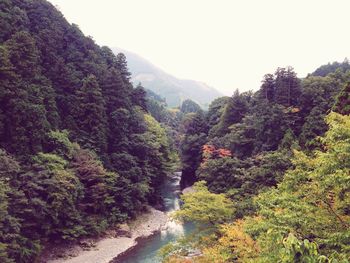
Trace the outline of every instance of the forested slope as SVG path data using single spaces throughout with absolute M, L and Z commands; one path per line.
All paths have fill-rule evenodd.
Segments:
M 160 201 L 158 188 L 170 167 L 170 153 L 169 140 L 165 130 L 147 111 L 145 92 L 141 86 L 133 88 L 124 54 L 115 56 L 109 48 L 97 46 L 91 38 L 85 37 L 76 25 L 70 25 L 52 5 L 44 0 L 1 0 L 0 6 L 0 262 L 33 262 L 47 242 L 51 243 L 77 239 L 82 236 L 99 234 L 110 226 L 134 216 L 148 203 L 155 204 Z
M 197 248 L 204 254 L 193 258 L 192 262 L 349 262 L 349 190 L 349 143 L 350 139 L 349 96 L 350 71 L 343 68 L 345 61 L 340 68 L 322 68 L 329 72 L 324 76 L 316 76 L 310 75 L 304 79 L 298 79 L 292 68 L 279 68 L 272 74 L 265 75 L 260 88 L 257 92 L 234 93 L 231 98 L 219 98 L 212 103 L 207 114 L 200 111 L 184 116 L 184 135 L 181 142 L 181 155 L 185 180 L 195 182 L 195 192 L 183 195 L 184 204 L 181 210 L 174 215 L 178 220 L 191 221 L 197 224 L 197 232 L 192 236 L 164 248 L 162 252 L 165 262 L 188 262 L 183 256 Z

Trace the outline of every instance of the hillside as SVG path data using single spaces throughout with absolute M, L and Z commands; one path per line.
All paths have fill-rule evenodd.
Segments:
M 98 46 L 92 38 L 84 35 L 77 25 L 69 23 L 56 7 L 46 0 L 0 0 L 0 263 L 58 262 L 97 263 L 105 262 L 142 263 L 149 262 L 156 263 L 309 262 L 350 263 L 350 67 L 348 60 L 321 66 L 303 79 L 289 66 L 265 74 L 257 90 L 240 93 L 237 89 L 231 97 L 220 97 L 220 93 L 200 82 L 176 79 L 134 53 Z M 113 34 L 124 40 L 117 27 L 113 27 Z M 118 15 L 129 10 L 120 4 Z M 76 6 L 73 14 L 81 13 L 81 5 Z M 219 74 L 225 64 L 217 62 Z M 235 76 L 235 70 L 230 66 L 231 73 L 224 76 Z M 127 29 L 134 34 L 137 30 Z
M 44 0 L 27 1 L 19 0 L 0 1 L 0 201 L 0 262 L 38 262 L 37 258 L 47 245 L 73 241 L 88 236 L 97 236 L 107 229 L 136 216 L 149 205 L 161 203 L 159 187 L 169 171 L 170 157 L 169 139 L 164 128 L 148 113 L 146 104 L 146 91 L 140 87 L 132 88 L 125 55 L 114 56 L 110 49 L 96 45 L 92 39 L 84 36 L 77 25 L 70 25 L 53 5 Z
M 129 69 L 132 74 L 132 81 L 135 85 L 141 82 L 144 87 L 151 90 L 165 98 L 169 107 L 175 107 L 180 106 L 183 101 L 187 99 L 190 99 L 200 104 L 202 107 L 207 108 L 210 102 L 216 98 L 222 96 L 220 92 L 202 82 L 191 80 L 177 78 L 165 72 L 137 54 L 117 48 L 112 48 L 113 52 L 116 54 L 120 52 L 124 53 L 127 59 Z

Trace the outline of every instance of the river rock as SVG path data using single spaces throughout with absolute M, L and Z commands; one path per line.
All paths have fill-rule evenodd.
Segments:
M 84 250 L 89 250 L 94 247 L 96 246 L 96 244 L 94 240 L 92 239 L 83 239 L 79 241 L 79 246 Z
M 202 255 L 202 254 L 201 250 L 197 249 L 194 249 L 192 250 L 188 253 L 187 258 L 192 258 L 197 257 Z
M 115 236 L 118 237 L 126 237 L 131 238 L 132 236 L 132 232 L 128 224 L 120 224 L 116 230 L 115 232 Z

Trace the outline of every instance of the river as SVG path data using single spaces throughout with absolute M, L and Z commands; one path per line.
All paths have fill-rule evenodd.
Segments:
M 123 255 L 112 261 L 114 263 L 159 263 L 161 262 L 157 255 L 160 248 L 169 243 L 174 241 L 181 236 L 189 233 L 194 229 L 193 225 L 189 223 L 183 224 L 175 222 L 176 221 L 169 220 L 167 224 L 165 229 L 158 233 L 144 240 L 141 240 L 138 245 L 127 252 Z M 181 173 L 176 173 L 165 182 L 162 191 L 162 195 L 164 202 L 165 212 L 170 213 L 180 208 L 180 201 L 179 196 L 181 192 L 180 185 Z

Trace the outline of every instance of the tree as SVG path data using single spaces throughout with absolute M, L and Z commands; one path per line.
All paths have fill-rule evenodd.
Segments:
M 268 74 L 264 75 L 264 80 L 263 78 L 262 84 L 259 91 L 259 96 L 262 98 L 268 100 L 266 101 L 272 102 L 274 101 L 275 93 L 275 80 L 273 75 L 271 74 Z
M 83 146 L 94 150 L 98 153 L 104 153 L 106 150 L 106 127 L 105 106 L 105 102 L 100 88 L 95 76 L 91 75 L 83 80 L 83 85 L 77 90 L 76 95 L 77 99 L 76 120 L 77 125 L 79 130 L 75 132 L 78 134 L 78 140 Z
M 289 67 L 287 68 L 278 68 L 275 73 L 275 102 L 284 106 L 288 107 L 292 106 L 297 105 L 298 98 L 300 93 L 300 88 L 299 81 L 296 76 L 296 74 L 293 69 L 294 68 Z
M 336 98 L 336 100 L 333 110 L 341 114 L 345 115 L 349 115 L 350 113 L 350 82 L 349 82 L 347 83 L 346 83 L 341 91 Z
M 196 103 L 193 101 L 189 99 L 187 99 L 183 101 L 180 108 L 181 112 L 185 114 L 190 113 L 195 113 L 201 111 L 201 107 Z
M 210 190 L 215 193 L 224 193 L 231 189 L 236 188 L 240 188 L 243 182 L 244 178 L 242 171 L 244 164 L 236 158 L 226 157 L 222 157 L 224 158 L 211 159 L 202 164 L 197 172 L 197 177 L 201 180 L 206 181 Z
M 20 220 L 13 215 L 13 211 L 14 201 L 11 196 L 15 189 L 11 187 L 11 183 L 13 182 L 16 177 L 17 173 L 20 171 L 20 167 L 16 160 L 15 160 L 9 155 L 4 151 L 0 148 L 0 258 L 1 262 L 7 262 L 5 263 L 15 262 L 12 256 L 16 249 L 18 251 L 18 243 L 20 236 Z
M 137 87 L 132 91 L 132 98 L 133 104 L 138 106 L 143 110 L 146 112 L 147 112 L 147 108 L 146 93 L 145 89 L 142 87 L 140 83 L 139 83 Z
M 206 141 L 207 126 L 205 120 L 204 115 L 202 111 L 199 112 L 187 114 L 183 121 L 182 125 L 182 129 L 185 135 L 181 141 L 180 148 L 180 156 L 183 167 L 182 168 L 182 174 L 181 183 L 183 186 L 188 184 L 192 184 L 195 180 L 195 172 L 199 166 L 201 162 L 202 154 L 202 148 Z
M 208 135 L 212 138 L 216 133 L 217 128 L 220 121 L 220 118 L 224 111 L 226 105 L 230 99 L 229 97 L 222 97 L 215 99 L 209 106 L 208 112 L 206 117 L 207 117 L 209 129 Z
M 127 65 L 127 61 L 126 57 L 123 53 L 119 53 L 116 57 L 116 67 L 120 73 L 125 83 L 129 83 L 129 82 L 131 75 L 131 74 L 128 69 Z
M 71 171 L 67 169 L 68 162 L 56 155 L 39 153 L 34 159 L 35 163 L 33 169 L 20 175 L 23 191 L 28 198 L 28 206 L 26 216 L 26 221 L 23 225 L 23 231 L 33 239 L 47 238 L 51 240 L 55 239 L 72 240 L 82 235 L 86 234 L 81 225 L 82 219 L 75 205 L 81 193 L 81 186 L 79 180 Z
M 184 221 L 193 222 L 199 226 L 209 224 L 212 228 L 220 224 L 227 222 L 232 218 L 234 213 L 233 209 L 233 205 L 231 201 L 222 194 L 213 194 L 208 190 L 204 181 L 199 181 L 194 184 L 193 188 L 193 192 L 182 195 L 183 206 L 180 210 L 176 211 L 173 215 L 175 219 Z
M 169 155 L 168 134 L 156 121 L 145 115 L 147 111 L 145 92 L 140 88 L 133 89 L 125 55 L 114 56 L 111 50 L 105 47 L 101 48 L 89 37 L 85 37 L 77 25 L 70 25 L 60 12 L 47 1 L 30 1 L 6 0 L 0 2 L 0 147 L 8 152 L 0 151 L 0 261 L 19 262 L 36 262 L 41 249 L 47 244 L 68 240 L 73 241 L 83 236 L 100 234 L 107 228 L 134 216 L 148 204 L 159 202 L 157 189 L 168 170 Z M 179 127 L 179 113 L 168 120 L 171 125 Z
M 131 91 L 127 85 L 123 81 L 121 75 L 118 70 L 114 68 L 109 68 L 106 75 L 102 81 L 101 86 L 102 91 L 106 102 L 106 111 L 109 116 L 113 112 L 118 109 L 121 108 L 129 109 L 131 107 L 131 103 L 128 97 L 131 95 Z
M 238 123 L 243 119 L 248 110 L 248 106 L 249 94 L 247 98 L 244 94 L 239 94 L 239 90 L 236 90 L 233 95 L 232 97 L 227 104 L 225 109 L 221 117 L 218 130 L 218 135 L 223 135 L 229 132 L 229 129 L 231 125 Z
M 183 204 L 180 210 L 174 212 L 171 216 L 177 220 L 191 222 L 195 223 L 197 231 L 190 237 L 168 245 L 162 248 L 161 255 L 165 262 L 184 262 L 177 257 L 177 255 L 186 255 L 192 247 L 201 246 L 201 247 L 209 242 L 210 238 L 204 238 L 209 235 L 214 236 L 219 233 L 219 228 L 220 224 L 230 221 L 233 217 L 234 211 L 232 202 L 223 194 L 214 194 L 208 191 L 204 181 L 199 181 L 194 184 L 192 192 L 184 194 L 181 197 Z M 194 234 L 197 238 L 193 238 Z M 197 256 L 194 260 L 198 260 Z
M 350 70 L 350 64 L 348 59 L 346 57 L 343 62 L 335 62 L 326 64 L 321 66 L 314 71 L 311 75 L 314 76 L 319 76 L 324 77 L 328 75 L 329 74 L 333 73 L 337 70 L 339 69 L 343 72 Z
M 327 115 L 327 122 L 330 128 L 322 140 L 325 151 L 315 151 L 313 156 L 307 156 L 301 152 L 297 153 L 294 162 L 295 168 L 287 172 L 282 183 L 276 188 L 261 194 L 257 199 L 258 209 L 258 218 L 252 218 L 247 231 L 258 238 L 259 242 L 262 246 L 261 258 L 269 261 L 287 256 L 283 239 L 291 233 L 297 234 L 299 239 L 318 243 L 318 253 L 331 258 L 341 260 L 349 257 L 348 250 L 348 234 L 347 227 L 349 223 L 349 219 L 347 210 L 349 186 L 348 165 L 349 154 L 347 150 L 349 146 L 350 130 L 350 120 L 348 116 L 344 116 L 334 113 Z
M 2 96 L 0 95 L 2 102 L 1 111 L 4 115 L 3 126 L 3 147 L 8 151 L 17 155 L 21 155 L 24 159 L 26 155 L 39 152 L 42 148 L 42 139 L 50 126 L 47 120 L 48 115 L 46 110 L 50 109 L 50 118 L 52 122 L 56 121 L 54 116 L 57 114 L 54 102 L 49 94 L 51 87 L 47 86 L 46 79 L 40 75 L 40 67 L 38 66 L 39 54 L 33 38 L 26 32 L 18 32 L 7 41 L 1 55 L 4 63 L 3 72 L 3 77 Z

